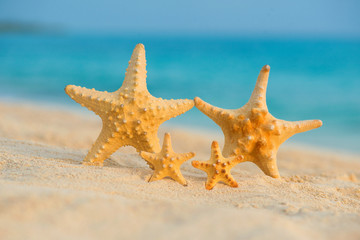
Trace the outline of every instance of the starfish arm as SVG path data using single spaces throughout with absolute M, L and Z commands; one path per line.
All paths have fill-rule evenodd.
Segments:
M 271 155 L 273 156 L 267 157 L 269 158 L 264 157 L 261 159 L 257 159 L 254 163 L 267 175 L 274 178 L 280 178 L 280 175 L 278 170 L 276 158 L 276 154 Z
M 157 130 L 155 131 L 150 131 L 142 138 L 140 146 L 139 144 L 130 144 L 134 147 L 135 147 L 138 152 L 140 151 L 144 151 L 152 153 L 157 153 L 161 151 L 160 142 L 159 144 L 159 139 L 157 136 Z
M 156 169 L 153 175 L 152 175 L 148 181 L 149 182 L 151 182 L 163 179 L 165 177 L 164 173 L 163 175 L 160 171 L 156 171 Z
M 164 136 L 162 151 L 164 151 L 165 154 L 165 152 L 168 153 L 173 152 L 171 140 L 171 137 L 169 133 L 165 133 Z
M 144 92 L 148 93 L 146 82 L 147 73 L 146 68 L 146 64 L 145 49 L 143 44 L 137 44 L 134 50 L 133 51 L 129 64 L 128 68 L 126 69 L 125 78 L 121 87 L 117 92 L 119 93 L 120 92 L 126 88 L 131 89 L 135 89 L 136 92 Z
M 223 126 L 224 119 L 230 119 L 228 120 L 234 119 L 235 116 L 233 115 L 231 110 L 222 109 L 214 106 L 208 103 L 207 103 L 198 97 L 195 97 L 194 101 L 197 108 L 211 119 L 220 126 Z
M 155 132 L 152 137 L 151 135 L 150 137 L 150 133 L 147 137 L 142 143 L 140 146 L 137 144 L 131 144 L 132 146 L 136 148 L 137 151 L 143 153 L 144 155 L 149 154 L 160 152 L 160 146 L 159 141 Z M 147 160 L 143 157 L 144 160 L 146 161 L 150 168 L 154 170 L 154 164 Z M 151 140 L 151 139 L 155 139 L 156 140 Z M 153 156 L 155 156 L 154 154 Z
M 157 106 L 157 116 L 161 116 L 160 120 L 164 122 L 165 121 L 175 117 L 184 113 L 191 109 L 194 105 L 194 101 L 192 100 L 186 99 L 170 100 L 156 99 L 154 105 Z
M 187 186 L 187 182 L 185 178 L 183 176 L 180 170 L 175 170 L 174 174 L 170 174 L 172 175 L 168 177 L 170 177 L 174 180 L 183 185 L 183 186 Z
M 223 177 L 222 181 L 226 184 L 234 188 L 238 187 L 238 184 L 231 174 L 229 174 L 231 173 L 227 174 Z
M 67 87 L 66 85 L 65 91 L 73 100 L 84 106 L 90 110 L 95 112 L 96 114 L 100 115 L 111 110 L 111 102 L 112 94 L 107 92 L 98 91 L 91 89 L 89 89 L 72 85 L 68 85 Z
M 86 156 L 83 162 L 83 164 L 88 165 L 102 165 L 105 159 L 106 159 L 116 151 L 120 147 L 125 145 L 121 140 L 117 139 L 116 138 L 116 133 L 112 132 L 111 130 L 106 128 L 107 127 L 103 125 L 103 127 L 100 134 L 90 150 Z
M 201 161 L 192 161 L 192 166 L 196 168 L 206 172 L 207 174 L 211 165 L 208 163 Z
M 141 151 L 140 154 L 141 157 L 147 162 L 150 167 L 154 165 L 154 163 L 156 160 L 156 154 L 144 151 Z
M 239 156 L 234 157 L 230 160 L 228 161 L 230 166 L 231 166 L 231 168 L 238 164 L 242 162 L 244 162 L 244 158 L 243 155 L 239 155 Z
M 208 174 L 207 180 L 205 184 L 205 188 L 208 190 L 212 190 L 215 185 L 219 182 L 219 179 L 214 176 Z
M 255 87 L 250 98 L 248 102 L 251 105 L 255 105 L 256 107 L 263 108 L 267 109 L 266 100 L 266 93 L 270 68 L 270 66 L 269 65 L 265 65 L 261 70 L 258 77 Z
M 302 121 L 296 121 L 292 122 L 284 121 L 283 125 L 284 127 L 284 132 L 289 134 L 291 136 L 295 134 L 311 130 L 322 126 L 322 121 L 320 120 L 306 120 Z
M 217 141 L 213 141 L 211 147 L 211 157 L 209 158 L 214 159 L 219 159 L 219 158 L 221 155 L 221 151 L 219 145 Z
M 179 158 L 178 162 L 182 163 L 181 164 L 187 161 L 195 156 L 195 153 L 193 152 L 190 152 L 186 153 L 178 154 L 178 160 Z

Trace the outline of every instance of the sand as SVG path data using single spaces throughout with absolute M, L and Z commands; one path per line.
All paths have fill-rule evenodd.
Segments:
M 182 167 L 182 173 L 189 183 L 186 188 L 170 179 L 149 183 L 145 181 L 151 176 L 151 171 L 146 164 L 131 147 L 122 148 L 106 161 L 103 167 L 82 166 L 81 162 L 101 129 L 101 121 L 93 113 L 56 107 L 4 102 L 0 103 L 0 239 L 186 239 L 360 239 L 360 156 L 294 145 L 284 145 L 280 149 L 277 159 L 282 180 L 273 179 L 265 175 L 251 163 L 242 163 L 233 168 L 232 173 L 240 187 L 235 189 L 219 183 L 212 191 L 205 190 L 204 185 L 206 173 L 192 167 L 189 160 Z M 196 151 L 197 155 L 194 160 L 208 160 L 210 153 L 211 140 L 222 142 L 221 132 L 209 133 L 168 126 L 160 128 L 159 137 L 166 131 L 171 132 L 174 150 L 178 152 Z

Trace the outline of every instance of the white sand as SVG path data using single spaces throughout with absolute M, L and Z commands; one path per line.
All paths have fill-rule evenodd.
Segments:
M 204 189 L 205 173 L 193 168 L 188 160 L 182 167 L 183 174 L 190 184 L 187 188 L 169 179 L 150 183 L 146 181 L 152 172 L 131 147 L 122 148 L 106 161 L 104 167 L 81 166 L 81 162 L 100 130 L 102 122 L 93 114 L 84 115 L 68 112 L 25 105 L 2 103 L 0 107 L 0 239 L 123 239 L 127 238 L 146 239 L 293 239 L 360 239 L 360 178 L 360 157 L 355 155 L 337 155 L 328 151 L 310 150 L 293 146 L 281 146 L 278 156 L 279 170 L 284 179 L 278 180 L 266 176 L 251 163 L 241 163 L 232 170 L 232 174 L 239 184 L 239 188 L 234 189 L 222 184 L 217 184 L 211 192 Z M 212 140 L 221 140 L 220 135 L 196 134 L 180 129 L 165 129 L 172 134 L 174 150 L 178 152 L 196 151 L 197 155 L 194 159 L 207 160 L 210 154 L 210 144 Z

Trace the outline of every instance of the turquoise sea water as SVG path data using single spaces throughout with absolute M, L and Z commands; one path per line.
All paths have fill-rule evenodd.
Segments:
M 183 37 L 121 36 L 63 35 L 50 36 L 42 35 L 0 35 L 0 97 L 9 97 L 48 102 L 56 102 L 70 107 L 81 108 L 78 104 L 72 101 L 64 92 L 64 88 L 68 83 L 101 90 L 114 91 L 121 86 L 126 68 L 134 46 L 141 41 L 146 47 L 148 77 L 147 82 L 149 90 L 155 97 L 172 98 L 193 98 L 197 95 L 212 104 L 224 108 L 238 108 L 245 104 L 250 96 L 262 65 L 269 64 L 271 68 L 267 96 L 269 110 L 276 117 L 287 120 L 322 119 L 325 125 L 319 129 L 291 137 L 292 141 L 360 152 L 360 40 L 312 40 L 308 39 L 292 40 L 250 38 Z M 184 115 L 168 122 L 175 124 L 189 125 L 196 128 L 220 130 L 212 121 L 194 108 Z

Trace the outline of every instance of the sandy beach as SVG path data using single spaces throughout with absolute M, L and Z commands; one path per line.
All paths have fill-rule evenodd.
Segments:
M 242 163 L 233 168 L 232 173 L 240 187 L 234 189 L 220 183 L 211 191 L 204 189 L 205 173 L 192 167 L 189 161 L 182 165 L 182 172 L 189 184 L 186 188 L 170 179 L 147 183 L 152 171 L 131 146 L 122 148 L 104 162 L 104 167 L 82 166 L 81 162 L 101 130 L 101 120 L 94 114 L 61 108 L 6 102 L 0 102 L 0 239 L 186 239 L 360 239 L 360 156 L 338 152 L 286 144 L 279 149 L 278 164 L 282 180 L 274 179 L 264 175 L 253 163 Z M 177 127 L 161 127 L 159 134 L 160 139 L 166 131 L 171 133 L 174 150 L 179 153 L 192 151 L 196 152 L 195 160 L 208 160 L 210 153 L 210 144 L 214 139 L 223 142 L 221 133 L 203 133 Z

